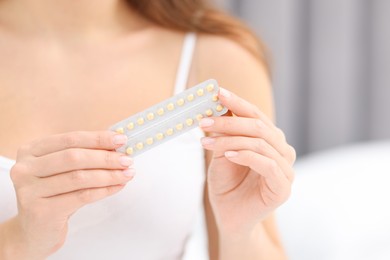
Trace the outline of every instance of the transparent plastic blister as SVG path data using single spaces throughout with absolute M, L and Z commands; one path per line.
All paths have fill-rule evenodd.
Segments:
M 129 141 L 125 145 L 117 149 L 118 152 L 122 152 L 134 157 L 156 146 L 174 138 L 194 128 L 198 127 L 200 120 L 205 117 L 216 116 L 221 116 L 227 112 L 227 108 L 221 105 L 218 99 L 218 94 L 219 88 L 216 80 L 210 79 L 184 91 L 153 106 L 113 125 L 110 130 L 127 135 Z

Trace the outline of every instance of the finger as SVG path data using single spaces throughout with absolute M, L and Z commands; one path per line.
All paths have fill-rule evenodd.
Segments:
M 241 136 L 236 136 L 237 138 L 231 140 L 234 141 L 238 141 L 237 143 L 228 141 L 224 138 L 219 141 L 216 145 L 212 150 L 219 151 L 214 148 L 220 148 L 222 149 L 227 148 L 223 151 L 232 150 L 245 150 L 246 146 L 245 147 L 240 144 L 239 140 L 251 140 L 251 142 L 245 142 L 245 145 L 248 145 L 247 149 L 257 152 L 262 151 L 262 147 L 269 147 L 270 151 L 274 151 L 274 156 L 276 156 L 275 152 L 279 153 L 290 165 L 294 164 L 296 157 L 296 153 L 294 148 L 286 142 L 286 139 L 280 136 L 278 132 L 272 131 L 274 136 L 268 139 L 268 143 L 265 139 L 269 134 L 262 135 L 258 138 L 253 138 L 249 137 L 241 139 L 239 137 Z M 234 147 L 228 148 L 224 146 L 220 147 L 221 141 L 225 144 L 235 145 Z M 227 137 L 227 135 L 217 134 L 212 134 L 207 136 L 212 137 L 223 136 Z M 275 159 L 274 157 L 266 155 L 268 157 Z M 276 147 L 280 147 L 276 151 Z M 213 140 L 211 139 L 208 140 L 211 142 Z M 201 139 L 205 141 L 208 139 Z M 209 146 L 204 148 L 210 148 Z
M 102 131 L 92 132 L 81 131 L 77 132 L 73 132 L 62 134 L 54 135 L 37 140 L 33 142 L 30 146 L 30 151 L 32 155 L 37 157 L 56 152 L 67 149 L 75 148 L 96 149 L 113 150 L 119 147 L 127 142 L 127 137 L 123 135 L 110 131 Z
M 238 136 L 220 136 L 218 137 L 206 137 L 201 139 L 201 143 L 205 149 L 220 152 L 220 153 L 228 151 L 247 150 L 260 154 L 277 162 L 282 171 L 291 182 L 293 181 L 293 172 L 290 164 L 287 159 L 282 156 L 271 146 L 263 139 Z
M 88 169 L 124 169 L 133 164 L 133 159 L 123 154 L 112 151 L 101 150 L 79 149 L 74 148 L 53 153 L 31 160 L 31 170 L 33 175 L 39 177 L 46 177 L 70 171 Z
M 225 152 L 225 157 L 229 160 L 240 165 L 246 166 L 255 172 L 264 177 L 265 182 L 267 186 L 273 194 L 276 199 L 284 201 L 289 196 L 291 187 L 291 183 L 283 173 L 278 164 L 273 160 L 264 156 L 248 150 L 241 150 L 237 151 L 229 151 Z
M 270 127 L 274 127 L 273 123 L 258 107 L 233 93 L 225 89 L 220 87 L 219 90 L 219 98 L 220 102 L 234 114 L 240 117 L 254 118 L 258 118 Z
M 255 119 L 242 117 L 207 117 L 209 118 L 204 118 L 200 121 L 199 125 L 204 131 L 209 132 L 213 132 L 226 135 L 241 135 L 251 137 L 265 137 L 271 133 L 271 129 L 265 126 L 259 119 Z
M 125 185 L 121 184 L 121 185 L 110 186 L 101 188 L 97 188 L 85 189 L 64 194 L 48 198 L 45 198 L 45 200 L 49 201 L 52 206 L 53 204 L 53 211 L 57 210 L 58 211 L 64 212 L 69 215 L 73 214 L 77 210 L 86 205 L 92 203 L 110 196 L 120 191 Z
M 219 98 L 222 104 L 228 108 L 232 112 L 237 116 L 253 118 L 257 118 L 271 129 L 276 130 L 277 134 L 281 140 L 286 140 L 284 132 L 275 126 L 271 119 L 265 114 L 257 107 L 253 104 L 225 89 L 220 87 Z M 287 156 L 289 163 L 294 163 L 296 159 L 296 153 L 294 147 L 288 146 L 283 153 L 286 158 Z
M 202 119 L 199 124 L 202 129 L 207 132 L 213 132 L 225 135 L 255 137 L 263 139 L 268 143 L 283 156 L 287 158 L 291 161 L 293 160 L 292 150 L 290 146 L 286 143 L 285 139 L 280 137 L 279 133 L 276 128 L 271 128 L 264 124 L 260 119 L 256 119 L 240 117 L 211 117 Z
M 96 188 L 119 185 L 124 184 L 131 180 L 135 174 L 135 170 L 132 168 L 128 169 L 122 170 L 81 170 L 73 171 L 52 176 L 44 178 L 40 178 L 35 182 L 34 189 L 39 193 L 38 197 L 50 197 L 62 194 L 84 189 L 92 188 Z

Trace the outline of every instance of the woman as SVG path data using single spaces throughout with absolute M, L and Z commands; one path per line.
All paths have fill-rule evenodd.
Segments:
M 204 202 L 209 238 L 210 259 L 284 259 L 284 255 L 275 226 L 273 211 L 288 198 L 293 177 L 294 150 L 286 143 L 284 135 L 270 120 L 273 116 L 270 84 L 260 45 L 246 28 L 232 18 L 211 8 L 202 0 L 171 0 L 149 1 L 141 0 L 71 1 L 2 0 L 0 4 L 0 69 L 1 172 L 1 208 L 0 245 L 1 259 L 94 259 L 179 259 L 183 255 L 202 201 L 203 190 L 207 190 Z M 224 88 L 219 93 L 220 100 L 235 116 L 202 119 L 200 128 L 157 147 L 134 160 L 113 150 L 126 143 L 126 137 L 109 131 L 98 131 L 208 78 L 216 78 Z M 206 185 L 204 166 L 207 170 Z

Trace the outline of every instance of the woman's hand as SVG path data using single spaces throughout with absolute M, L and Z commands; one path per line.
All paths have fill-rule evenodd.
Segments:
M 206 118 L 201 121 L 201 126 L 204 131 L 211 133 L 213 137 L 206 137 L 201 140 L 205 149 L 214 151 L 208 170 L 208 185 L 210 201 L 215 215 L 219 231 L 224 234 L 240 234 L 249 235 L 262 220 L 286 200 L 289 196 L 294 175 L 292 167 L 295 160 L 295 150 L 287 144 L 283 132 L 279 129 L 254 105 L 224 89 L 220 89 L 219 97 L 222 104 L 226 106 L 235 116 L 227 116 L 212 118 Z
M 16 162 L 11 171 L 11 176 L 17 196 L 18 204 L 18 214 L 12 221 L 12 231 L 8 232 L 12 238 L 7 238 L 6 250 L 10 259 L 43 259 L 60 248 L 64 243 L 67 232 L 67 224 L 70 216 L 83 206 L 111 195 L 121 190 L 124 186 L 134 176 L 134 169 L 128 167 L 132 165 L 132 159 L 112 150 L 126 143 L 126 136 L 107 131 L 101 132 L 75 132 L 51 136 L 34 142 L 19 149 Z

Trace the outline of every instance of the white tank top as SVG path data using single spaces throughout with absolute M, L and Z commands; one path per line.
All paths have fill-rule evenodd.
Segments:
M 69 233 L 64 246 L 48 259 L 61 259 L 65 260 L 82 259 L 134 259 L 138 260 L 177 259 L 200 259 L 185 251 L 193 249 L 203 250 L 202 258 L 206 256 L 204 238 L 197 241 L 203 241 L 203 245 L 192 245 L 188 242 L 193 234 L 195 223 L 202 220 L 202 198 L 205 180 L 204 153 L 199 141 L 204 133 L 197 128 L 161 145 L 135 158 L 136 177 L 122 191 L 115 195 L 93 204 L 84 207 L 71 217 L 69 224 Z M 9 173 L 14 161 L 0 156 L 0 223 L 17 214 L 15 195 Z M 185 36 L 181 59 L 178 69 L 175 87 L 175 94 L 186 88 L 197 35 L 190 33 Z

